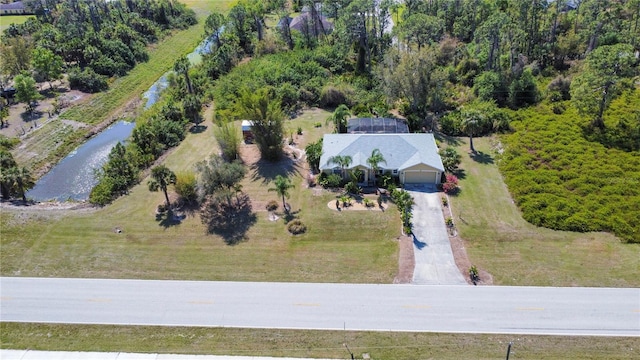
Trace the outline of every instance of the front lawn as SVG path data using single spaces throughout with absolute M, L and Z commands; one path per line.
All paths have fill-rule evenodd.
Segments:
M 397 237 L 399 233 L 399 216 L 393 207 L 387 212 L 335 212 L 325 205 L 336 196 L 328 191 L 315 196 L 313 190 L 305 188 L 303 162 L 284 161 L 280 165 L 260 164 L 252 167 L 243 183 L 243 191 L 249 194 L 253 202 L 257 222 L 245 232 L 246 240 L 230 246 L 219 236 L 206 234 L 197 213 L 185 212 L 186 217 L 180 224 L 156 221 L 155 210 L 164 197 L 160 192 L 149 193 L 145 180 L 128 194 L 103 209 L 71 211 L 33 211 L 26 208 L 1 212 L 2 254 L 2 276 L 83 277 L 257 281 L 298 281 L 302 282 L 391 283 L 397 271 Z M 279 200 L 275 192 L 267 192 L 275 175 L 289 173 L 296 187 L 289 201 L 295 215 L 307 225 L 308 232 L 294 237 L 287 232 L 281 208 L 279 221 L 270 221 L 264 205 L 269 200 Z M 207 131 L 189 135 L 165 160 L 166 166 L 177 171 L 186 170 L 216 151 L 211 122 L 207 122 Z M 303 127 L 303 136 L 298 138 L 300 144 L 317 139 L 324 128 L 314 128 L 313 124 L 329 114 L 320 110 L 314 110 L 288 123 L 295 128 Z M 123 233 L 115 233 L 117 227 Z

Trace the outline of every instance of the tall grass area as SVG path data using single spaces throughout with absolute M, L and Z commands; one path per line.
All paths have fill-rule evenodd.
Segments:
M 640 244 L 626 244 L 612 234 L 600 232 L 583 233 L 553 230 L 535 226 L 524 220 L 499 172 L 497 152 L 501 147 L 498 138 L 478 138 L 473 140 L 478 154 L 472 157 L 469 153 L 468 139 L 452 138 L 447 142 L 462 154 L 462 174 L 460 184 L 461 190 L 459 195 L 450 197 L 455 222 L 461 236 L 465 241 L 465 247 L 472 263 L 492 274 L 495 284 L 504 285 L 629 287 L 640 287 L 640 281 L 634 269 L 640 268 Z
M 186 218 L 179 224 L 155 220 L 156 206 L 164 201 L 162 193 L 150 193 L 144 180 L 129 193 L 107 207 L 95 210 L 65 211 L 31 211 L 27 208 L 14 211 L 3 211 L 0 217 L 2 231 L 0 259 L 2 263 L 1 273 L 5 276 L 84 277 L 259 281 L 341 282 L 350 283 L 392 283 L 397 267 L 397 237 L 399 233 L 399 216 L 394 209 L 384 212 L 337 212 L 328 208 L 327 203 L 335 199 L 335 194 L 328 193 L 318 196 L 304 186 L 302 164 L 284 161 L 276 165 L 269 164 L 252 168 L 242 185 L 254 203 L 256 222 L 245 234 L 245 240 L 233 246 L 226 244 L 222 237 L 207 234 L 197 212 L 186 212 Z M 269 200 L 278 198 L 275 193 L 267 191 L 275 174 L 290 174 L 296 186 L 289 201 L 295 213 L 308 227 L 308 233 L 293 237 L 286 230 L 282 212 L 278 221 L 269 221 L 264 205 Z M 163 162 L 174 171 L 187 170 L 216 150 L 211 123 L 207 123 L 207 131 L 190 135 Z M 326 112 L 319 111 L 313 116 L 303 116 L 290 122 L 305 129 L 313 129 L 313 124 L 326 116 Z M 123 233 L 115 233 L 116 226 Z

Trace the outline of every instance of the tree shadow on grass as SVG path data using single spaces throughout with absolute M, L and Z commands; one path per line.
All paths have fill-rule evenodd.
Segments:
M 261 180 L 263 184 L 271 183 L 276 177 L 278 175 L 289 177 L 300 174 L 300 166 L 299 162 L 304 160 L 298 159 L 293 159 L 285 154 L 282 159 L 276 162 L 272 162 L 261 159 L 250 167 L 252 181 L 257 181 Z
M 463 144 L 463 142 L 457 137 L 446 135 L 442 133 L 434 133 L 434 136 L 436 140 L 446 143 L 449 146 L 459 146 Z
M 282 215 L 282 218 L 285 224 L 287 224 L 291 221 L 299 217 L 297 216 L 301 211 L 301 209 L 297 209 L 299 210 L 286 212 Z
M 458 179 L 465 179 L 466 177 L 466 171 L 463 169 L 462 169 L 459 168 L 452 172 Z
M 251 227 L 257 222 L 257 218 L 256 214 L 252 212 L 252 206 L 249 196 L 243 193 L 235 198 L 235 200 L 230 207 L 228 203 L 210 200 L 204 205 L 201 214 L 202 221 L 206 224 L 208 233 L 217 235 L 222 237 L 227 245 L 235 245 L 246 240 L 246 234 Z
M 475 152 L 470 154 L 471 159 L 481 164 L 493 164 L 494 160 L 492 156 L 488 154 L 481 151 L 477 151 Z
M 186 216 L 182 214 L 179 214 L 171 210 L 156 214 L 156 221 L 158 221 L 158 225 L 166 229 L 173 226 L 179 225 Z

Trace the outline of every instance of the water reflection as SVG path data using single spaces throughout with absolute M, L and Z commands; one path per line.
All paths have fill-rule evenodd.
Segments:
M 43 177 L 39 179 L 34 188 L 27 192 L 27 197 L 37 201 L 44 201 L 53 200 L 58 201 L 75 200 L 79 201 L 87 200 L 92 189 L 98 183 L 93 173 L 105 163 L 112 148 L 119 142 L 125 141 L 133 131 L 134 123 L 121 121 L 108 128 L 79 147 L 65 158 Z M 145 109 L 149 108 L 158 101 L 162 92 L 169 86 L 168 75 L 173 71 L 169 71 L 159 78 L 142 96 L 146 100 Z M 198 65 L 202 60 L 202 55 L 210 52 L 215 37 L 207 38 L 187 56 L 192 65 Z M 219 30 L 220 34 L 224 27 Z
M 112 148 L 119 142 L 126 140 L 130 135 L 135 124 L 131 122 L 121 121 L 114 124 L 89 140 L 71 153 L 39 180 L 34 188 L 27 192 L 27 197 L 38 201 L 54 200 L 58 201 L 75 200 L 87 200 L 92 189 L 98 182 L 94 175 L 95 169 L 99 168 L 105 163 Z

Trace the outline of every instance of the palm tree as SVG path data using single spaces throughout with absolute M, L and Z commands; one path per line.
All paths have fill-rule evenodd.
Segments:
M 379 166 L 380 163 L 384 163 L 386 166 L 386 160 L 379 149 L 378 150 L 377 148 L 372 151 L 371 156 L 367 159 L 367 163 L 371 168 L 372 176 L 374 184 L 375 184 L 375 176 L 376 172 L 380 169 Z
M 28 169 L 24 167 L 20 168 L 16 166 L 6 170 L 7 171 L 3 171 L 2 178 L 2 182 L 8 185 L 12 193 L 14 189 L 21 196 L 22 200 L 26 203 L 26 190 L 30 189 L 35 184 L 31 175 Z
M 331 116 L 327 118 L 327 122 L 330 121 L 334 123 L 336 133 L 346 133 L 347 128 L 346 121 L 347 117 L 351 115 L 349 108 L 345 104 L 341 104 L 336 108 Z
M 461 125 L 461 131 L 468 133 L 470 140 L 470 150 L 474 153 L 476 152 L 473 145 L 473 137 L 478 131 L 482 129 L 485 120 L 484 116 L 480 111 L 473 109 L 463 110 L 462 115 L 463 117 Z
M 22 166 L 17 172 L 15 179 L 16 185 L 18 190 L 21 195 L 23 202 L 27 201 L 25 193 L 29 189 L 33 187 L 35 183 L 28 169 Z
M 268 191 L 276 191 L 278 195 L 282 196 L 283 206 L 286 212 L 288 213 L 289 209 L 286 204 L 285 198 L 289 198 L 289 189 L 296 187 L 291 183 L 291 181 L 288 177 L 284 177 L 281 175 L 277 175 L 274 181 L 275 188 L 269 188 Z
M 346 178 L 346 173 L 345 169 L 349 167 L 351 164 L 353 160 L 351 156 L 347 155 L 341 156 L 342 155 L 337 155 L 330 158 L 329 159 L 329 163 L 334 163 L 340 166 L 342 171 L 342 175 L 343 179 Z
M 174 70 L 176 73 L 184 76 L 187 88 L 187 92 L 192 95 L 193 91 L 193 90 L 191 82 L 188 74 L 190 67 L 191 64 L 186 56 L 184 56 L 176 60 L 174 64 Z
M 162 190 L 165 196 L 166 204 L 168 210 L 170 206 L 170 202 L 167 191 L 168 186 L 176 183 L 176 175 L 170 169 L 163 165 L 159 165 L 151 169 L 151 178 L 148 182 L 148 187 L 150 191 L 154 192 L 160 190 Z

